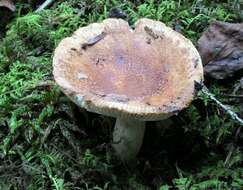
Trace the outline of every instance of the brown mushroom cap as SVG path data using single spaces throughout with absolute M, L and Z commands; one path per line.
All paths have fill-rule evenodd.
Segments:
M 67 95 L 78 105 L 90 111 L 116 117 L 121 116 L 130 116 L 137 119 L 146 120 L 158 120 L 166 118 L 186 107 L 193 99 L 195 90 L 194 81 L 201 82 L 203 79 L 203 70 L 200 56 L 191 42 L 180 34 L 167 27 L 161 22 L 148 19 L 140 19 L 135 25 L 135 30 L 131 29 L 126 21 L 119 19 L 107 19 L 100 23 L 95 23 L 79 29 L 71 36 L 62 40 L 56 49 L 53 61 L 53 73 L 56 81 L 63 91 Z

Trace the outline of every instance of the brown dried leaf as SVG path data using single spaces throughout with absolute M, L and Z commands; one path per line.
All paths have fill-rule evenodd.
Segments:
M 216 21 L 214 21 L 204 33 L 198 41 L 199 51 L 203 61 L 205 74 L 213 78 L 219 79 L 223 79 L 232 76 L 236 72 L 243 69 L 243 23 L 236 24 Z
M 11 0 L 0 0 L 0 7 L 5 7 L 12 11 L 13 13 L 16 9 L 16 8 L 14 4 Z

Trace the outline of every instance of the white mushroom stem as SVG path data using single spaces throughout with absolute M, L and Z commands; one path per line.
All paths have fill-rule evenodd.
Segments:
M 133 161 L 136 157 L 141 147 L 143 140 L 145 128 L 145 121 L 141 121 L 129 118 L 123 118 L 119 117 L 116 121 L 115 128 L 113 134 L 113 146 L 117 154 L 121 159 L 122 161 L 127 162 Z

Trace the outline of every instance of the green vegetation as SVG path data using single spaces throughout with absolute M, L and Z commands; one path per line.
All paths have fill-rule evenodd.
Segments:
M 160 0 L 136 0 L 132 1 L 114 0 L 74 0 L 66 1 L 62 0 L 55 4 L 49 9 L 36 14 L 32 12 L 25 14 L 26 4 L 18 4 L 18 16 L 8 25 L 6 35 L 0 42 L 0 190 L 17 190 L 21 189 L 34 190 L 53 189 L 57 190 L 80 189 L 88 190 L 149 189 L 166 190 L 170 189 L 187 190 L 226 190 L 233 189 L 238 190 L 243 187 L 243 158 L 242 145 L 235 136 L 238 126 L 214 104 L 200 94 L 190 107 L 173 118 L 173 126 L 159 128 L 159 122 L 149 122 L 143 147 L 139 156 L 137 168 L 128 169 L 114 156 L 110 145 L 111 133 L 114 119 L 87 112 L 80 110 L 62 94 L 53 81 L 52 72 L 52 54 L 55 47 L 61 39 L 69 35 L 79 27 L 106 18 L 111 7 L 119 7 L 128 14 L 128 19 L 131 26 L 139 17 L 146 17 L 160 20 L 173 27 L 177 27 L 189 38 L 195 43 L 209 23 L 214 19 L 233 22 L 242 21 L 242 14 L 240 1 L 225 1 L 218 3 L 205 0 Z M 231 92 L 238 81 L 230 80 L 225 86 L 215 81 L 208 82 L 211 91 L 217 95 L 221 92 Z M 222 102 L 228 102 L 236 112 L 243 111 L 239 103 L 235 104 L 231 102 L 226 98 L 222 98 Z

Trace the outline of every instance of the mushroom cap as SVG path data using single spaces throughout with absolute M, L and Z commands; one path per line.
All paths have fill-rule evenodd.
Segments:
M 203 78 L 203 69 L 200 56 L 193 44 L 187 39 L 161 22 L 143 18 L 137 21 L 134 30 L 130 28 L 128 23 L 121 19 L 107 19 L 100 23 L 94 23 L 79 29 L 70 37 L 63 39 L 55 50 L 53 61 L 53 72 L 55 80 L 65 94 L 79 106 L 93 112 L 115 117 L 130 117 L 141 120 L 159 120 L 167 118 L 185 108 L 193 100 L 195 93 L 195 81 L 202 82 Z
M 16 8 L 14 4 L 11 0 L 0 0 L 0 8 L 3 7 L 7 8 L 8 9 L 13 12 L 17 9 Z

